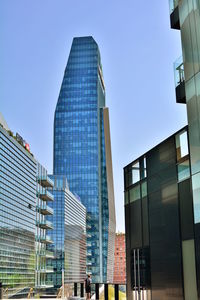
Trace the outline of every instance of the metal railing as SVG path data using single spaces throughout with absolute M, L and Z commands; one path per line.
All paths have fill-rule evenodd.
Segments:
M 101 283 L 92 283 L 91 286 L 91 300 L 96 300 L 100 299 L 109 300 L 126 300 L 126 285 L 124 284 Z M 84 283 L 74 283 L 74 287 L 73 292 L 74 297 L 78 297 L 83 298 L 85 297 L 85 292 Z
M 183 58 L 181 55 L 174 63 L 174 73 L 175 87 L 176 87 L 183 82 L 184 82 L 185 79 L 184 70 Z
M 169 0 L 169 6 L 170 14 L 174 11 L 177 6 L 178 6 L 179 0 Z

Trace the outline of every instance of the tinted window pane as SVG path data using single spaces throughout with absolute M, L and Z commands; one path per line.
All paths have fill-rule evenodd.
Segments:
M 178 165 L 178 180 L 181 181 L 187 179 L 190 175 L 189 160 L 187 160 L 182 163 Z
M 130 203 L 139 199 L 140 199 L 140 185 L 138 185 L 136 186 L 130 190 Z
M 128 191 L 126 191 L 125 194 L 125 205 L 129 203 L 128 196 Z
M 188 150 L 188 144 L 187 131 L 183 131 L 185 132 L 182 132 L 176 135 L 176 143 L 177 159 L 178 161 L 185 156 L 188 155 L 189 151 Z
M 136 163 L 132 165 L 132 182 L 133 184 L 139 181 L 140 179 L 140 175 L 139 162 L 136 162 Z
M 194 218 L 195 223 L 200 223 L 200 174 L 195 174 L 197 175 L 192 176 L 192 181 L 193 193 L 194 209 Z
M 141 186 L 142 188 L 142 197 L 145 197 L 147 194 L 147 182 L 145 182 L 147 181 L 143 182 Z

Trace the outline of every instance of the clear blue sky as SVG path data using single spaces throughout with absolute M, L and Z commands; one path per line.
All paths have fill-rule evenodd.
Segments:
M 125 0 L 36 0 L 32 1 L 22 0 L 0 0 L 0 7 L 0 109 L 12 131 L 20 133 L 29 143 L 34 156 L 52 173 L 53 137 L 53 116 L 72 40 L 74 36 L 92 35 L 100 46 L 106 89 L 106 103 L 110 110 L 110 120 L 114 178 L 116 206 L 117 230 L 124 230 L 123 195 L 123 167 L 154 146 L 171 134 L 186 124 L 186 111 L 184 106 L 175 103 L 174 79 L 173 74 L 173 62 L 181 55 L 180 40 L 180 31 L 170 30 L 168 0 L 141 1 Z

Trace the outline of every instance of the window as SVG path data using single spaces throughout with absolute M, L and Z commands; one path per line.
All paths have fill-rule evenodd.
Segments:
M 177 157 L 177 161 L 180 161 L 181 159 L 189 154 L 188 145 L 187 131 L 186 130 L 176 135 L 176 147 Z
M 195 224 L 200 223 L 200 175 L 199 173 L 193 176 L 192 177 L 192 185 L 193 193 L 194 209 L 194 218 Z
M 189 160 L 186 160 L 182 163 L 178 164 L 178 180 L 181 181 L 187 179 L 189 176 L 190 178 L 190 173 Z
M 140 199 L 140 184 L 138 184 L 138 185 L 131 189 L 130 192 L 130 203 L 139 199 Z
M 125 205 L 129 203 L 128 195 L 128 191 L 126 191 L 125 194 Z
M 140 179 L 140 172 L 139 161 L 138 161 L 132 165 L 132 184 L 133 184 L 139 181 Z

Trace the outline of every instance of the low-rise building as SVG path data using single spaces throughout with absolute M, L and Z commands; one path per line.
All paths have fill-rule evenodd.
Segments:
M 113 283 L 118 284 L 126 284 L 126 258 L 125 239 L 125 233 L 116 233 L 115 240 L 115 249 L 114 268 L 114 274 Z

